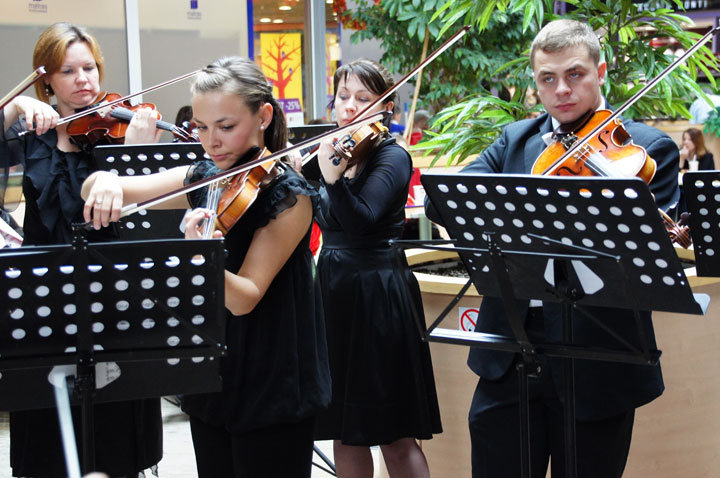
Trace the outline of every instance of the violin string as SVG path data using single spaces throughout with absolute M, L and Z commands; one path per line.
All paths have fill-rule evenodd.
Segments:
M 604 161 L 603 162 L 610 164 L 604 156 L 596 151 L 592 146 L 586 144 L 584 148 L 574 154 L 573 157 L 576 161 L 582 160 L 593 173 L 598 176 L 604 176 L 611 177 L 610 171 L 606 169 L 598 162 L 592 159 L 598 155 L 601 156 Z M 557 161 L 546 170 L 542 175 L 550 175 L 561 167 L 564 162 Z
M 215 223 L 217 216 L 217 210 L 221 194 L 220 182 L 216 182 L 211 184 L 208 188 L 206 204 L 206 208 L 212 212 L 211 216 L 206 219 L 203 225 L 202 237 L 205 239 L 211 238 L 215 228 Z

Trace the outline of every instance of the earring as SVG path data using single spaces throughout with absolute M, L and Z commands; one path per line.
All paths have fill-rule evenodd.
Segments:
M 264 130 L 265 128 L 264 124 L 263 126 L 262 124 L 260 127 L 260 130 Z
M 45 91 L 48 96 L 52 96 L 53 94 L 52 90 L 49 84 L 45 84 Z

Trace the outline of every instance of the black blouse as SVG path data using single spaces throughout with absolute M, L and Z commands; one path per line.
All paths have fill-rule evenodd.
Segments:
M 698 170 L 714 170 L 715 168 L 713 154 L 709 152 L 705 152 L 707 153 L 697 159 L 698 161 Z M 686 159 L 682 165 L 681 169 L 685 170 L 689 170 L 689 160 Z
M 82 213 L 84 202 L 80 195 L 82 183 L 96 168 L 92 155 L 84 152 L 63 152 L 57 148 L 58 137 L 56 130 L 52 129 L 39 136 L 33 133 L 17 136 L 23 129 L 19 121 L 10 126 L 7 132 L 4 132 L 4 114 L 0 110 L 0 166 L 21 165 L 25 168 L 22 187 L 26 203 L 25 219 L 23 225 L 25 245 L 66 244 L 73 242 L 71 224 L 83 222 Z M 93 242 L 106 240 L 116 237 L 115 226 L 97 231 L 88 231 L 88 240 Z
M 405 149 L 395 143 L 393 138 L 384 142 L 370 154 L 357 175 L 350 179 L 343 176 L 332 185 L 324 185 L 320 191 L 320 202 L 315 211 L 315 218 L 323 233 L 324 245 L 356 245 L 360 247 L 387 245 L 387 241 L 401 235 L 405 220 L 405 206 L 407 199 L 408 187 L 412 172 L 412 163 L 409 155 Z

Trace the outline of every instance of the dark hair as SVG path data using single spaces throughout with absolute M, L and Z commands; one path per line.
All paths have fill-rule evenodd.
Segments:
M 273 109 L 272 120 L 264 132 L 264 145 L 274 152 L 284 149 L 287 145 L 287 124 L 282 108 L 272 94 L 272 87 L 259 67 L 247 58 L 234 56 L 220 58 L 200 71 L 196 76 L 191 88 L 192 94 L 220 91 L 240 96 L 251 112 L 256 113 L 264 103 L 270 104 Z
M 327 107 L 334 110 L 335 100 L 340 82 L 343 78 L 346 82 L 349 75 L 355 75 L 365 87 L 371 92 L 377 95 L 381 95 L 395 83 L 389 70 L 380 64 L 372 60 L 364 59 L 358 59 L 344 65 L 337 69 L 333 78 L 333 90 L 335 93 Z M 397 104 L 397 92 L 395 92 L 383 101 L 385 105 L 392 101 Z M 392 118 L 391 114 L 382 121 L 388 128 Z
M 192 106 L 186 105 L 180 108 L 177 113 L 175 121 L 175 126 L 183 126 L 183 123 L 192 119 L 193 115 Z

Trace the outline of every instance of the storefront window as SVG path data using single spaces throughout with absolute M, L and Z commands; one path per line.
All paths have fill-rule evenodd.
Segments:
M 316 118 L 308 117 L 306 106 L 309 76 L 306 71 L 305 58 L 307 48 L 304 39 L 306 22 L 310 20 L 305 18 L 305 0 L 257 0 L 252 2 L 253 50 L 255 60 L 275 86 L 274 93 L 283 105 L 290 126 L 307 123 Z M 325 79 L 328 93 L 332 91 L 332 76 L 338 64 L 340 55 L 339 46 L 339 25 L 334 15 L 331 3 L 325 5 L 325 20 L 326 36 L 325 46 L 326 70 Z

